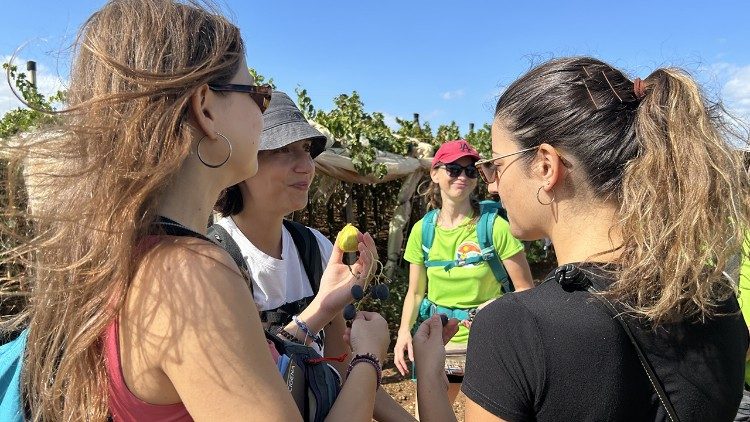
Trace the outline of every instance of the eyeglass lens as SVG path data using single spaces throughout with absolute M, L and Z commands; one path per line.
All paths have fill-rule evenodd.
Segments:
M 445 167 L 450 177 L 455 178 L 459 177 L 462 171 L 466 174 L 467 177 L 472 179 L 477 177 L 477 168 L 473 164 L 465 167 L 454 163 L 446 164 Z

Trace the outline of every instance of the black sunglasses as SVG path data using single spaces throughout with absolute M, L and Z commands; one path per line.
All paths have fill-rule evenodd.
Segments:
M 208 84 L 209 88 L 214 91 L 233 92 L 240 92 L 249 94 L 253 100 L 258 106 L 262 114 L 267 109 L 270 103 L 272 95 L 272 87 L 268 85 L 253 85 L 231 84 Z
M 437 166 L 436 165 L 436 169 L 442 167 L 446 169 L 450 177 L 455 178 L 459 177 L 463 171 L 466 176 L 471 179 L 477 178 L 478 174 L 477 168 L 474 164 L 470 164 L 466 166 L 462 166 L 458 164 L 454 163 L 450 163 Z

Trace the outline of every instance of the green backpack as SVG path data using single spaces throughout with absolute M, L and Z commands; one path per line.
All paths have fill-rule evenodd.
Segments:
M 480 215 L 477 225 L 477 235 L 481 251 L 480 255 L 472 256 L 462 260 L 429 260 L 429 252 L 434 240 L 439 209 L 430 210 L 424 215 L 422 226 L 422 248 L 425 267 L 442 267 L 447 271 L 453 268 L 487 261 L 496 279 L 501 285 L 504 293 L 513 292 L 514 288 L 513 284 L 495 249 L 493 241 L 493 227 L 495 219 L 499 216 L 507 221 L 507 213 L 499 202 L 488 200 L 480 201 Z

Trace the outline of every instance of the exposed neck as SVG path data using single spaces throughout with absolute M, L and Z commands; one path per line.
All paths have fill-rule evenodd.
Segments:
M 580 207 L 575 209 L 560 210 L 560 214 L 550 233 L 550 238 L 554 246 L 557 259 L 559 265 L 570 263 L 586 261 L 599 262 L 610 262 L 618 258 L 621 253 L 619 248 L 622 244 L 622 234 L 619 229 L 615 228 L 618 221 L 617 206 L 609 204 L 602 204 L 598 207 L 594 206 L 582 213 Z
M 188 159 L 175 176 L 172 182 L 161 194 L 157 200 L 156 210 L 158 214 L 173 220 L 198 233 L 206 234 L 208 224 L 213 207 L 221 191 L 226 183 L 220 180 L 213 174 L 208 173 L 217 170 L 194 164 Z
M 457 227 L 464 219 L 472 214 L 471 202 L 468 198 L 457 201 L 452 200 L 444 195 L 442 198 L 442 204 L 439 216 L 439 222 L 440 226 L 447 228 Z
M 250 200 L 250 197 L 243 192 L 243 210 L 238 214 L 232 217 L 235 223 L 248 240 L 256 247 L 266 254 L 277 259 L 281 259 L 282 251 L 282 226 L 284 216 L 261 208 L 257 201 Z

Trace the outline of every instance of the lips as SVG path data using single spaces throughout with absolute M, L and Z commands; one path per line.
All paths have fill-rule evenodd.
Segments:
M 300 182 L 299 182 L 289 185 L 292 187 L 296 189 L 303 190 L 308 190 L 310 186 L 310 182 L 304 181 Z

